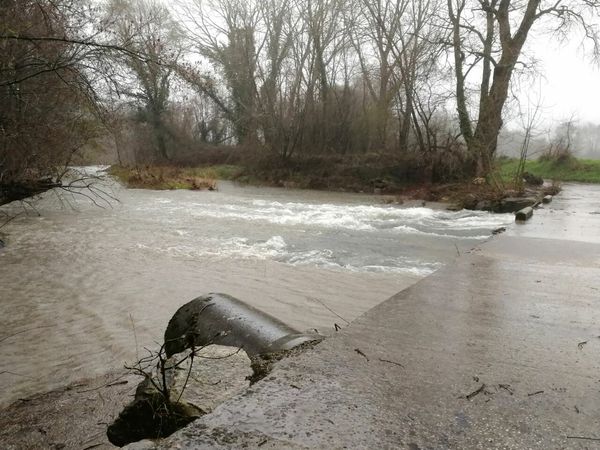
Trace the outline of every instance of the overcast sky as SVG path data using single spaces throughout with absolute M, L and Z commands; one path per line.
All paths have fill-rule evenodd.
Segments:
M 544 71 L 544 75 L 538 85 L 541 89 L 541 96 L 544 107 L 544 116 L 549 120 L 555 120 L 568 119 L 573 113 L 575 119 L 582 123 L 588 121 L 600 124 L 600 70 L 597 65 L 591 63 L 589 55 L 584 55 L 578 45 L 577 40 L 562 46 L 548 39 L 545 43 L 540 41 L 535 43 L 535 54 L 542 64 L 540 68 Z

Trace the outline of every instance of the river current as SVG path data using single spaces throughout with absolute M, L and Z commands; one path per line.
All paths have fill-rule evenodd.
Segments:
M 128 190 L 109 180 L 101 188 L 118 199 L 101 209 L 83 196 L 48 192 L 30 206 L 11 204 L 1 208 L 0 225 L 4 214 L 17 217 L 1 229 L 7 244 L 0 255 L 0 406 L 35 393 L 59 387 L 82 378 L 94 377 L 133 361 L 143 347 L 157 347 L 170 316 L 183 304 L 204 293 L 223 292 L 236 296 L 301 330 L 314 329 L 330 334 L 335 324 L 344 326 L 365 311 L 426 276 L 490 236 L 491 231 L 512 221 L 512 216 L 469 211 L 451 212 L 439 209 L 385 205 L 378 196 L 246 187 L 222 182 L 216 192 Z

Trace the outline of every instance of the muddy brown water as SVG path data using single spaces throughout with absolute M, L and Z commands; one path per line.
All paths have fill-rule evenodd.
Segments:
M 144 347 L 156 348 L 173 313 L 185 302 L 208 292 L 223 292 L 236 296 L 301 330 L 315 329 L 330 334 L 335 324 L 343 326 L 367 310 L 430 273 L 489 236 L 492 230 L 511 222 L 513 217 L 470 212 L 451 212 L 420 207 L 406 208 L 381 204 L 381 197 L 307 191 L 241 187 L 221 182 L 218 192 L 126 190 L 108 180 L 105 187 L 121 201 L 103 209 L 91 204 L 85 197 L 48 193 L 34 203 L 35 209 L 11 203 L 0 210 L 5 214 L 21 214 L 2 229 L 7 245 L 0 252 L 0 406 L 5 406 L 18 399 L 122 368 L 144 352 Z

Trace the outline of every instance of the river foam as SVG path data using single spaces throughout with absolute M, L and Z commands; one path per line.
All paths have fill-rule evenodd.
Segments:
M 493 230 L 513 221 L 510 215 L 498 215 L 477 211 L 460 211 L 456 212 L 420 207 L 405 208 L 391 205 L 298 201 L 282 201 L 278 199 L 244 197 L 222 194 L 196 196 L 192 199 L 188 195 L 178 201 L 162 196 L 138 206 L 137 211 L 141 216 L 158 216 L 163 223 L 179 225 L 171 231 L 172 239 L 163 239 L 159 242 L 138 242 L 139 248 L 150 253 L 165 254 L 171 257 L 200 260 L 204 257 L 267 260 L 271 260 L 295 266 L 309 266 L 353 272 L 393 273 L 426 276 L 441 267 L 439 247 L 454 249 L 457 245 L 464 250 L 489 237 Z
M 404 208 L 395 206 L 322 204 L 291 202 L 285 203 L 261 200 L 247 200 L 233 204 L 217 204 L 210 202 L 195 202 L 184 205 L 178 204 L 175 208 L 186 212 L 197 218 L 209 217 L 216 219 L 258 222 L 287 226 L 300 226 L 314 228 L 344 229 L 355 231 L 375 231 L 393 230 L 399 233 L 430 234 L 460 238 L 474 238 L 478 239 L 487 237 L 493 229 L 510 221 L 509 215 L 495 215 L 480 211 L 462 211 L 456 212 L 436 210 L 422 207 L 414 208 Z M 168 204 L 160 203 L 163 207 Z

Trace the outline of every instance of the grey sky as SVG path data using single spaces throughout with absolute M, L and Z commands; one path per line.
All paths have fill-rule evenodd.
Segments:
M 588 122 L 600 123 L 600 70 L 597 65 L 592 64 L 589 55 L 584 55 L 579 47 L 578 42 L 574 41 L 562 46 L 549 40 L 544 43 L 536 42 L 536 57 L 540 59 L 542 64 L 540 68 L 545 73 L 540 83 L 544 113 L 548 120 L 559 120 L 568 118 L 573 114 L 575 119 L 581 122 Z

